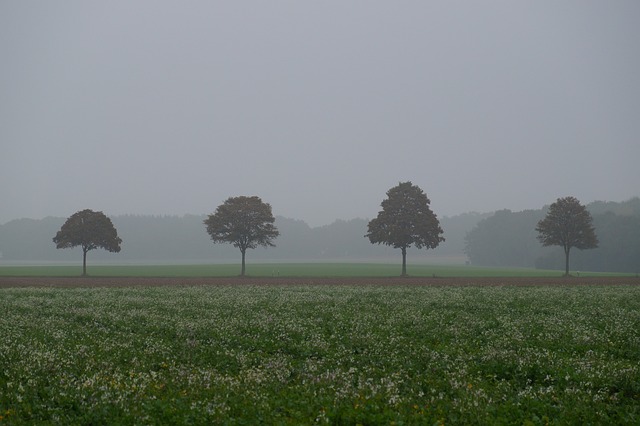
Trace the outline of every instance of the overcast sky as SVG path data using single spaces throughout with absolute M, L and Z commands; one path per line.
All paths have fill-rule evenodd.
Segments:
M 315 227 L 339 219 L 374 218 L 389 188 L 409 179 L 429 195 L 432 209 L 439 217 L 474 211 L 539 208 L 569 194 L 586 203 L 596 200 L 621 201 L 640 194 L 640 1 L 343 1 L 4 1 L 0 2 L 0 224 L 21 217 L 69 216 L 80 209 L 100 210 L 108 214 L 209 214 L 229 196 L 256 195 L 272 205 L 274 214 L 300 219 Z

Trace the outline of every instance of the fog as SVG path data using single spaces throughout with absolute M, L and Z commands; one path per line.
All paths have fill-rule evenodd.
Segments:
M 375 217 L 388 188 L 408 179 L 425 190 L 438 217 L 472 211 L 539 208 L 569 194 L 585 203 L 595 200 L 622 201 L 638 194 L 640 146 L 640 3 L 636 1 L 435 2 L 419 1 L 236 1 L 228 2 L 108 1 L 7 1 L 0 3 L 0 224 L 19 217 L 67 216 L 86 207 L 109 214 L 209 214 L 229 196 L 256 195 L 272 205 L 274 214 L 300 219 L 315 227 L 341 219 Z

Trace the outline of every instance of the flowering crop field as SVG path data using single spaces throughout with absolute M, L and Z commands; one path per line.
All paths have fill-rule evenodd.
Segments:
M 482 424 L 640 424 L 640 286 L 458 286 L 228 286 L 81 288 L 6 288 L 0 290 L 0 424 Z

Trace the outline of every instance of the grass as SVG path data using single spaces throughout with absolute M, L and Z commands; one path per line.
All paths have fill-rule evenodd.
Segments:
M 400 264 L 369 263 L 262 263 L 262 264 L 247 264 L 247 275 L 262 277 L 270 276 L 309 277 L 375 277 L 398 276 L 402 270 Z M 88 265 L 88 272 L 91 276 L 170 277 L 235 276 L 239 274 L 240 268 L 239 264 L 175 265 L 101 265 Z M 408 271 L 411 276 L 466 277 L 545 277 L 562 275 L 563 271 L 547 270 L 540 270 L 529 268 L 493 268 L 472 266 L 408 264 Z M 79 276 L 82 271 L 80 265 L 76 266 L 46 265 L 48 266 L 0 266 L 0 276 Z M 624 274 L 600 273 L 589 273 L 581 272 L 580 276 L 620 276 Z
M 487 287 L 203 286 L 193 287 L 85 288 L 17 288 L 0 290 L 0 424 L 414 424 L 640 424 L 640 286 L 577 287 Z

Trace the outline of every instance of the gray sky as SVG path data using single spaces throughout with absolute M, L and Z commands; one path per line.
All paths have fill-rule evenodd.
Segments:
M 109 214 L 209 214 L 229 196 L 257 195 L 272 205 L 274 213 L 321 225 L 342 219 L 375 217 L 388 188 L 408 179 L 426 191 L 438 216 L 474 211 L 538 208 L 570 194 L 585 203 L 595 200 L 621 201 L 640 194 L 640 1 L 276 1 L 4 1 L 0 2 L 0 224 L 19 217 L 68 216 L 86 207 Z

